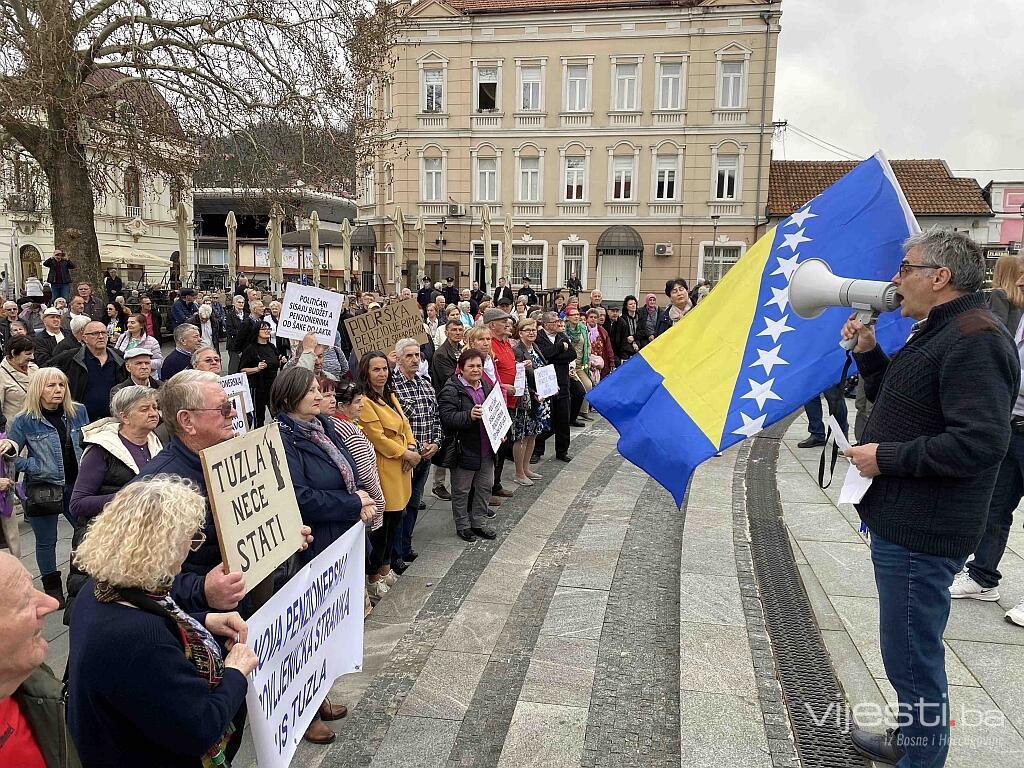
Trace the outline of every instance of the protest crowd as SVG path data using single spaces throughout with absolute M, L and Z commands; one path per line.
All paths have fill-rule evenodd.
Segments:
M 543 478 L 545 460 L 571 462 L 573 431 L 595 417 L 585 396 L 638 354 L 706 298 L 711 286 L 670 279 L 662 298 L 652 293 L 607 306 L 599 289 L 583 295 L 577 278 L 543 305 L 527 279 L 517 288 L 501 278 L 491 291 L 423 280 L 422 288 L 385 297 L 369 292 L 347 297 L 329 345 L 310 332 L 297 339 L 281 335 L 288 309 L 241 277 L 229 292 L 127 290 L 115 272 L 106 277 L 104 303 L 88 283 L 74 283 L 72 266 L 58 250 L 48 262 L 49 281 L 30 281 L 22 298 L 2 304 L 0 383 L 0 510 L 8 555 L 0 553 L 0 723 L 12 727 L 2 751 L 18 766 L 229 765 L 246 724 L 246 677 L 257 665 L 245 620 L 297 571 L 358 524 L 366 529 L 364 616 L 368 616 L 416 561 L 416 522 L 426 493 L 452 504 L 452 535 L 470 542 L 497 536 L 492 523 L 517 490 Z M 958 243 L 923 240 L 911 249 L 897 276 L 922 311 L 917 372 L 876 350 L 871 329 L 851 321 L 844 334 L 859 333 L 856 349 L 867 407 L 876 409 L 861 442 L 882 444 L 876 455 L 855 444 L 853 462 L 867 471 L 918 476 L 888 479 L 901 506 L 865 504 L 862 517 L 890 543 L 880 588 L 899 592 L 899 573 L 917 548 L 937 556 L 926 561 L 933 611 L 921 620 L 933 640 L 950 597 L 995 600 L 1013 511 L 1024 495 L 1024 395 L 1003 385 L 1020 374 L 1010 336 L 1021 350 L 1024 271 L 1018 258 L 1001 259 L 992 295 L 983 297 Z M 224 566 L 200 453 L 235 438 L 239 419 L 247 430 L 277 424 L 302 522 L 298 551 L 258 586 Z M 903 526 L 936 498 L 929 468 L 968 457 L 888 448 L 921 432 L 941 434 L 950 418 L 981 423 L 982 416 L 945 392 L 935 361 L 969 335 L 973 358 L 951 363 L 970 367 L 975 395 L 997 405 L 1016 397 L 1011 420 L 989 411 L 983 420 L 993 439 L 972 444 L 974 460 L 993 459 L 971 478 L 943 478 L 943 491 L 961 500 L 956 515 L 937 516 L 930 535 Z M 416 320 L 386 345 L 369 348 L 350 320 L 413 303 Z M 57 610 L 71 629 L 67 671 L 46 668 L 42 618 Z M 346 705 L 324 698 L 303 737 L 319 745 L 333 742 Z M 22 514 L 33 530 L 42 592 L 20 562 L 18 519 Z M 60 516 L 74 527 L 70 572 L 59 571 L 56 548 Z M 244 375 L 253 410 L 240 414 L 221 379 Z M 946 274 L 936 297 L 909 284 Z M 928 665 L 928 696 L 939 696 L 946 680 Z M 867 746 L 885 757 L 900 747 L 891 735 Z M 890 636 L 886 668 L 896 653 L 920 653 Z M 895 625 L 906 608 L 895 597 L 886 604 Z M 894 393 L 893 369 L 903 372 L 905 392 Z M 1024 627 L 1024 604 L 1007 616 Z M 987 334 L 996 321 L 1007 333 Z

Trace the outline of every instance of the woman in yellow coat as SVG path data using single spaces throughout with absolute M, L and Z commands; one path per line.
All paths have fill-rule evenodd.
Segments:
M 411 497 L 413 468 L 420 462 L 420 456 L 410 423 L 392 389 L 391 382 L 391 367 L 386 356 L 379 352 L 371 352 L 361 358 L 358 369 L 358 379 L 365 393 L 361 422 L 364 433 L 374 447 L 379 477 L 385 500 L 384 525 L 369 534 L 372 550 L 367 559 L 368 590 L 371 598 L 378 598 L 384 595 L 398 578 L 391 568 L 394 536 L 400 527 L 403 512 Z

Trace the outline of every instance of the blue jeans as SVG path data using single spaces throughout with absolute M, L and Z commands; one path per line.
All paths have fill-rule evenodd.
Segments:
M 35 554 L 40 576 L 46 575 L 57 571 L 56 554 L 56 546 L 59 515 L 26 516 L 34 534 L 35 540 Z M 70 492 L 65 487 L 63 515 L 74 527 L 75 523 L 69 512 Z
M 1013 519 L 1013 513 L 1024 496 L 1024 434 L 1014 432 L 1006 454 L 1000 466 L 989 508 L 985 531 L 982 540 L 976 548 L 972 559 L 967 564 L 967 569 L 972 579 L 984 588 L 993 588 L 998 586 L 1001 576 L 998 566 L 1005 551 Z
M 429 460 L 424 459 L 413 469 L 412 480 L 412 494 L 403 514 L 400 526 L 394 538 L 393 550 L 395 559 L 403 559 L 412 552 L 412 537 L 418 516 L 419 506 L 421 501 L 431 465 Z
M 949 746 L 949 722 L 948 687 L 944 659 L 943 635 L 949 616 L 951 600 L 948 588 L 965 563 L 963 558 L 954 559 L 915 552 L 881 538 L 871 532 L 871 551 L 880 609 L 880 648 L 886 674 L 897 694 L 898 706 L 899 745 L 906 751 L 897 768 L 937 768 L 944 765 Z
M 825 425 L 823 419 L 823 410 L 820 397 L 816 396 L 803 406 L 808 420 L 808 430 L 811 437 L 824 440 L 825 436 Z M 845 436 L 849 434 L 847 405 L 841 388 L 837 385 L 821 393 L 827 398 L 835 400 L 836 408 L 835 415 Z
M 54 300 L 59 297 L 63 297 L 66 301 L 70 302 L 71 294 L 71 283 L 61 284 L 55 284 L 51 283 L 51 300 Z

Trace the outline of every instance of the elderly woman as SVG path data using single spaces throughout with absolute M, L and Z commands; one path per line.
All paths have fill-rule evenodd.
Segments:
M 304 522 L 313 530 L 314 542 L 300 557 L 300 562 L 307 563 L 347 532 L 354 524 L 371 522 L 377 509 L 374 500 L 361 486 L 355 460 L 345 447 L 335 430 L 331 418 L 321 414 L 322 394 L 312 371 L 303 367 L 293 367 L 282 372 L 274 382 L 270 397 L 271 412 L 279 425 L 297 502 Z M 303 737 L 310 742 L 324 744 L 333 742 L 336 734 L 323 721 L 341 719 L 348 709 L 325 700 Z
M 478 537 L 494 539 L 496 533 L 486 524 L 488 499 L 493 484 L 494 456 L 482 421 L 483 403 L 493 386 L 483 377 L 484 359 L 482 353 L 473 347 L 461 352 L 456 373 L 444 386 L 438 395 L 439 416 L 447 439 L 440 459 L 451 471 L 452 509 L 457 535 L 465 541 L 476 541 Z
M 256 343 L 247 346 L 241 353 L 239 359 L 239 371 L 247 375 L 254 408 L 254 429 L 264 426 L 267 407 L 270 401 L 271 388 L 278 374 L 280 359 L 277 348 L 270 342 L 271 324 L 265 321 L 260 323 Z
M 421 459 L 411 426 L 393 390 L 391 376 L 392 366 L 382 352 L 369 352 L 361 358 L 358 370 L 358 382 L 365 393 L 361 422 L 365 434 L 375 449 L 378 472 L 385 499 L 384 521 L 380 529 L 369 534 L 373 550 L 367 560 L 368 589 L 371 598 L 383 596 L 396 581 L 398 576 L 391 569 L 394 538 L 412 493 L 412 471 Z
M 527 395 L 519 398 L 516 408 L 512 415 L 513 421 L 511 438 L 513 458 L 515 465 L 515 483 L 524 486 L 532 486 L 542 476 L 529 470 L 529 461 L 534 449 L 537 436 L 550 428 L 550 402 L 539 398 L 536 391 L 535 370 L 548 364 L 536 344 L 539 327 L 537 319 L 527 318 L 517 324 L 516 333 L 519 343 L 514 349 L 516 362 L 524 364 L 527 380 Z
M 34 342 L 26 337 L 17 337 L 9 340 L 5 346 L 5 354 L 0 367 L 0 431 L 5 431 L 15 415 L 22 410 L 30 378 L 38 368 L 34 361 Z
M 669 306 L 658 311 L 658 315 L 655 335 L 659 336 L 677 323 L 692 307 L 688 286 L 685 280 L 681 278 L 666 281 L 665 292 L 670 301 Z
M 497 380 L 497 375 L 492 356 L 492 334 L 489 328 L 484 325 L 470 327 L 466 332 L 464 338 L 466 347 L 476 349 L 484 356 L 484 373 L 489 384 L 493 385 Z
M 464 326 L 469 327 L 474 324 L 474 318 L 471 309 L 471 304 L 469 300 L 458 302 L 457 307 L 458 307 L 460 319 Z
M 146 318 L 140 314 L 133 314 L 126 319 L 127 330 L 118 336 L 115 343 L 115 347 L 122 354 L 136 347 L 142 347 L 148 350 L 151 356 L 151 371 L 158 371 L 162 365 L 163 357 L 159 342 L 153 337 L 146 333 Z
M 457 306 L 453 306 L 448 308 L 445 313 L 444 322 L 437 330 L 434 335 L 435 347 L 440 347 L 446 341 L 447 337 L 445 326 L 453 319 L 461 322 L 461 314 Z M 465 328 L 471 327 L 472 323 L 468 326 L 464 323 L 462 323 Z
M 185 766 L 220 765 L 226 763 L 225 748 L 234 730 L 232 720 L 245 700 L 248 674 L 257 666 L 257 657 L 247 644 L 247 626 L 238 613 L 189 614 L 176 604 L 167 590 L 190 550 L 204 543 L 205 502 L 193 484 L 176 477 L 158 475 L 143 483 L 134 483 L 119 491 L 91 526 L 76 554 L 77 565 L 89 576 L 75 603 L 70 634 L 68 705 L 68 726 L 84 766 Z M 230 650 L 224 656 L 220 643 L 225 641 Z
M 201 339 L 203 343 L 218 349 L 220 344 L 223 332 L 220 322 L 213 315 L 213 306 L 209 303 L 204 303 L 199 305 L 197 312 L 187 319 L 186 323 L 193 325 L 199 330 Z
M 82 429 L 89 421 L 85 406 L 71 401 L 67 377 L 59 369 L 47 367 L 39 370 L 31 378 L 26 392 L 23 410 L 9 423 L 7 440 L 0 440 L 0 454 L 15 455 L 15 468 L 24 473 L 27 501 L 25 513 L 34 532 L 36 543 L 36 559 L 45 592 L 64 606 L 64 597 L 61 573 L 57 570 L 56 551 L 58 516 L 62 513 L 71 521 L 69 509 L 70 493 L 78 474 L 82 450 Z M 23 449 L 26 455 L 18 455 Z

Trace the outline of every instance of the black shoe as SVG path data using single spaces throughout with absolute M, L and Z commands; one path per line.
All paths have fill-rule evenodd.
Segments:
M 572 456 L 566 453 L 556 454 L 555 458 L 560 461 L 568 463 L 572 460 Z
M 496 539 L 496 533 L 492 529 L 485 527 L 472 527 L 472 532 L 481 538 L 491 540 Z
M 423 511 L 421 510 L 425 510 L 427 506 L 425 502 L 421 501 L 418 505 L 418 510 Z
M 579 419 L 585 421 L 592 421 L 593 419 L 592 415 L 586 414 L 580 414 Z
M 395 571 L 398 575 L 402 575 L 409 567 L 409 563 L 404 560 L 393 560 L 391 564 L 391 569 Z
M 477 541 L 477 538 L 473 531 L 473 530 L 468 529 L 457 530 L 457 535 L 462 539 L 468 542 L 473 542 Z
M 486 517 L 490 519 L 495 518 L 497 513 L 495 508 L 488 507 L 485 513 Z
M 861 730 L 851 731 L 850 735 L 853 746 L 861 754 L 875 762 L 896 765 L 904 755 L 904 749 L 897 744 L 899 729 L 887 729 L 884 734 L 877 734 Z
M 410 550 L 403 558 L 406 563 L 411 563 L 415 561 L 418 557 L 418 553 L 414 550 Z
M 540 463 L 543 455 L 535 454 L 530 457 L 529 464 L 534 465 Z
M 449 501 L 451 500 L 451 496 L 448 490 L 442 485 L 435 485 L 431 492 L 434 497 L 441 500 Z
M 58 610 L 65 608 L 66 604 L 62 581 L 62 574 L 58 571 L 43 575 L 41 579 L 44 593 L 58 602 Z
M 812 436 L 798 443 L 798 448 L 811 448 L 824 446 L 826 442 L 824 438 L 819 438 Z
M 585 424 L 577 419 L 577 420 L 570 422 L 570 426 L 579 428 L 587 426 Z

